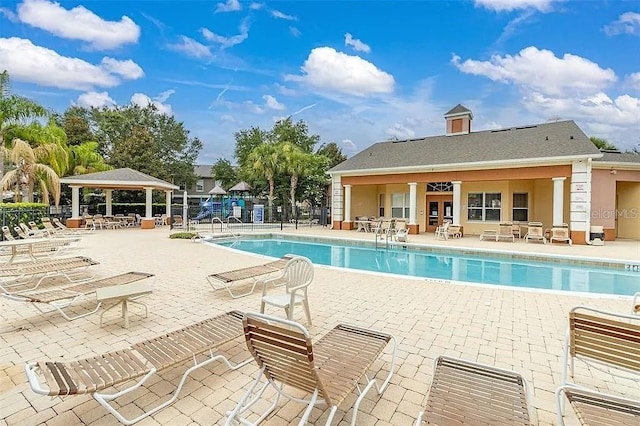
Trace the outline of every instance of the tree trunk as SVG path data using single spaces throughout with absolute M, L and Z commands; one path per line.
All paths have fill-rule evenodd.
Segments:
M 295 219 L 296 215 L 295 209 L 296 207 L 295 192 L 297 185 L 298 178 L 295 174 L 291 176 L 290 191 L 290 197 L 292 209 L 292 215 Z

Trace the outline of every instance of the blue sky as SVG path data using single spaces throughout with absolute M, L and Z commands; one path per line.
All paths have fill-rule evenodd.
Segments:
M 56 3 L 48 0 L 25 0 L 0 7 L 0 68 L 8 68 L 16 91 L 60 112 L 72 104 L 102 106 L 155 103 L 161 111 L 172 114 L 205 143 L 198 162 L 210 164 L 223 157 L 232 160 L 235 131 L 255 125 L 270 129 L 276 119 L 289 116 L 306 121 L 323 142 L 337 142 L 349 156 L 382 139 L 420 137 L 445 133 L 444 113 L 460 102 L 474 112 L 473 130 L 479 130 L 565 119 L 575 119 L 588 136 L 604 137 L 622 149 L 640 148 L 640 1 L 471 0 L 467 1 L 296 1 L 258 2 L 230 0 L 223 2 L 173 1 L 88 1 Z

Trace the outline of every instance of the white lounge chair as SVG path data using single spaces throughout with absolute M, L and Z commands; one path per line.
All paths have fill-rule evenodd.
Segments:
M 559 227 L 553 227 L 551 230 L 551 235 L 549 240 L 552 244 L 554 241 L 563 242 L 567 242 L 572 247 L 572 241 L 570 237 L 569 229 L 568 224 L 563 224 Z
M 541 222 L 528 222 L 528 230 L 525 236 L 525 242 L 527 243 L 531 240 L 542 241 L 544 245 L 548 242 L 544 235 L 543 226 Z

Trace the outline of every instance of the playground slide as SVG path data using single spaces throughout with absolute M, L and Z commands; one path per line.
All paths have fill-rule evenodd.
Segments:
M 202 220 L 202 219 L 211 217 L 212 213 L 213 213 L 212 210 L 208 209 L 201 211 L 197 216 L 192 219 L 193 220 Z

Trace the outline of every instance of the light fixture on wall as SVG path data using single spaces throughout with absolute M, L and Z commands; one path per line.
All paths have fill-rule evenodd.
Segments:
M 617 170 L 616 170 L 612 168 L 610 171 L 610 174 L 614 175 L 617 174 Z

